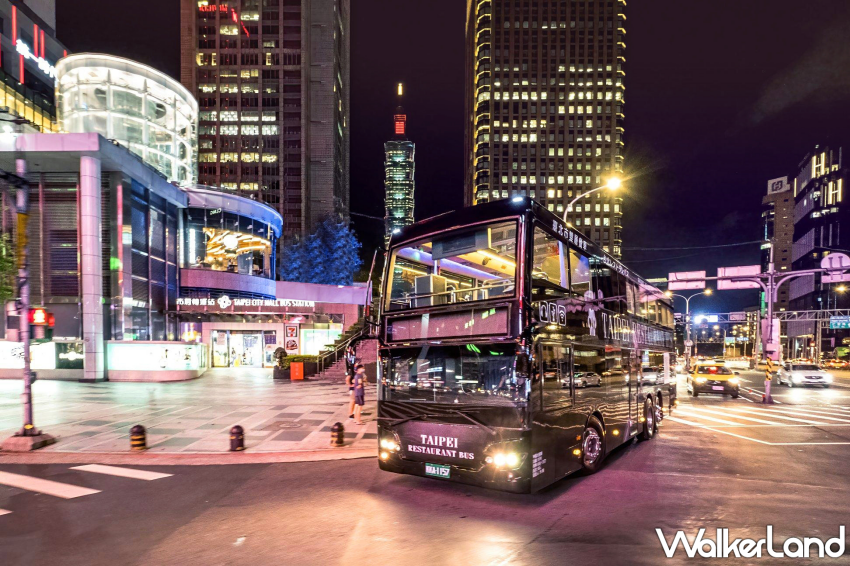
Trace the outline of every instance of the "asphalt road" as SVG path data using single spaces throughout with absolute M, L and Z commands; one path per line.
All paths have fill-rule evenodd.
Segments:
M 441 481 L 379 472 L 375 459 L 313 463 L 218 466 L 121 466 L 172 475 L 155 479 L 119 477 L 60 465 L 0 466 L 0 509 L 11 512 L 0 516 L 0 564 L 11 565 L 262 565 L 367 564 L 371 565 L 648 564 L 691 562 L 682 553 L 666 561 L 654 528 L 661 528 L 669 540 L 679 528 L 692 537 L 698 529 L 730 528 L 732 537 L 763 538 L 767 524 L 773 525 L 777 542 L 789 536 L 835 537 L 846 520 L 850 501 L 847 462 L 850 457 L 850 384 L 825 390 L 784 390 L 775 396 L 781 402 L 768 408 L 756 403 L 757 391 L 734 400 L 717 396 L 686 397 L 653 440 L 629 445 L 610 455 L 603 470 L 593 476 L 569 478 L 535 495 L 510 495 Z M 20 480 L 8 473 L 60 483 L 40 487 L 72 498 L 7 486 Z M 744 373 L 748 386 L 759 386 L 760 374 Z M 824 563 L 850 563 L 850 556 Z M 773 564 L 777 560 L 765 557 L 756 563 Z M 98 491 L 80 493 L 74 486 Z M 754 563 L 743 558 L 730 563 Z

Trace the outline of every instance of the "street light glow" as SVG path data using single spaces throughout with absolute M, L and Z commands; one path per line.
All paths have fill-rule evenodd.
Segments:
M 713 293 L 712 289 L 709 288 L 704 291 L 705 296 L 706 295 L 709 296 Z
M 844 293 L 847 289 L 847 287 L 843 285 L 839 285 L 841 286 L 836 287 L 835 290 L 840 293 Z
M 622 186 L 622 180 L 617 177 L 612 177 L 607 181 L 606 187 L 610 190 L 614 191 L 618 189 Z

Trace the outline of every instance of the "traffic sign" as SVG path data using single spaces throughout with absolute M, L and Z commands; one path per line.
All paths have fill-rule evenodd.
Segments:
M 718 268 L 718 277 L 724 278 L 751 277 L 757 276 L 761 274 L 761 265 L 745 266 Z M 728 279 L 719 279 L 717 286 L 718 290 L 747 289 L 756 289 L 760 288 L 759 282 L 753 281 L 732 281 Z
M 705 283 L 706 271 L 695 271 L 693 272 L 681 272 L 669 273 L 668 280 L 668 290 L 704 289 L 706 285 Z
M 830 316 L 830 329 L 850 329 L 850 316 Z
M 730 312 L 728 316 L 729 322 L 739 322 L 746 321 L 746 312 Z
M 831 253 L 825 256 L 821 261 L 821 268 L 832 271 L 834 270 L 841 271 L 850 269 L 850 258 L 848 255 L 841 253 Z

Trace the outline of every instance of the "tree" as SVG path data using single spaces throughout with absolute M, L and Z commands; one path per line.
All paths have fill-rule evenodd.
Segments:
M 354 274 L 359 270 L 362 263 L 360 256 L 361 245 L 352 231 L 345 223 L 331 218 L 326 218 L 317 226 L 315 231 L 301 241 L 286 246 L 282 249 L 279 272 L 282 280 L 333 285 L 350 285 L 353 281 Z
M 9 235 L 5 234 L 0 237 L 0 304 L 4 304 L 7 301 L 16 297 L 16 278 L 17 271 L 14 258 L 14 253 L 11 239 Z

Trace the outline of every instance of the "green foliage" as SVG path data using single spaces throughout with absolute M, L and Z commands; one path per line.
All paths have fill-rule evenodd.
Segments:
M 285 356 L 278 358 L 278 366 L 283 369 L 289 369 L 292 362 L 318 362 L 318 356 L 312 355 L 301 355 Z
M 314 232 L 301 241 L 284 247 L 282 251 L 279 271 L 282 280 L 333 285 L 351 285 L 355 274 L 360 268 L 362 263 L 359 253 L 362 246 L 348 225 L 331 218 L 327 218 L 319 224 Z
M 15 279 L 17 271 L 15 263 L 14 250 L 11 239 L 9 235 L 3 234 L 0 238 L 0 305 L 16 297 L 16 281 Z

